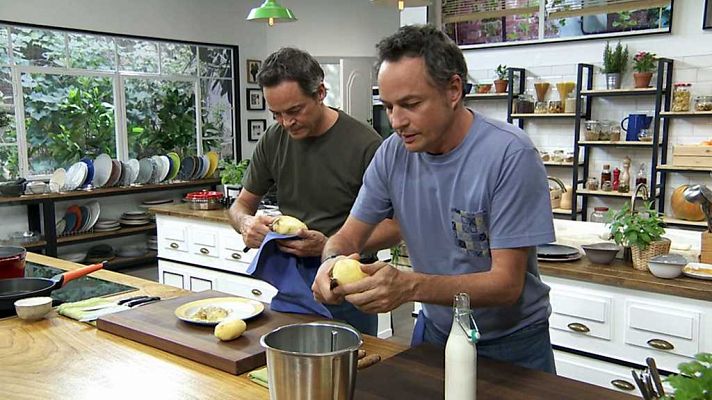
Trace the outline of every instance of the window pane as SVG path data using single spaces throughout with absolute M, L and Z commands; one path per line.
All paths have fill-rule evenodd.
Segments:
M 201 79 L 201 93 L 203 106 L 201 112 L 203 135 L 204 138 L 218 139 L 222 141 L 232 142 L 233 138 L 232 80 L 221 80 Z M 211 145 L 211 148 L 215 148 L 219 143 Z
M 86 155 L 92 159 L 102 153 L 116 157 L 116 145 L 114 123 L 112 80 L 107 78 L 37 74 L 22 74 L 22 86 L 25 109 L 25 118 L 30 174 L 47 174 L 59 167 L 67 167 Z
M 197 74 L 197 51 L 195 46 L 167 43 L 161 43 L 160 47 L 161 49 L 162 74 L 167 75 L 175 74 L 182 75 L 189 75 L 193 76 Z
M 0 64 L 10 64 L 9 58 L 9 54 L 8 50 L 9 46 L 9 40 L 8 31 L 7 27 L 0 26 Z
M 321 66 L 324 71 L 324 80 L 327 90 L 326 96 L 324 100 L 324 104 L 336 108 L 342 108 L 342 97 L 340 91 L 341 77 L 340 64 L 321 64 Z
M 150 73 L 158 73 L 158 43 L 152 42 L 117 38 L 116 42 L 119 54 L 119 67 L 121 71 L 145 72 Z
M 232 80 L 224 80 L 201 79 L 201 107 L 213 110 L 219 109 L 223 111 L 232 107 Z
M 12 144 L 16 143 L 16 122 L 13 108 L 7 107 L 0 107 L 0 145 L 8 144 Z
M 230 66 L 232 61 L 232 53 L 231 49 L 210 47 L 199 47 L 200 63 L 200 75 L 208 77 L 231 77 L 231 70 Z
M 234 149 L 232 140 L 227 140 L 223 141 L 215 139 L 208 139 L 203 141 L 203 152 L 206 153 L 209 151 L 215 151 L 219 156 L 221 160 L 234 160 Z
M 23 28 L 12 28 L 12 35 L 13 55 L 15 64 L 22 65 L 51 66 L 65 66 L 65 48 L 64 33 L 46 30 Z
M 16 145 L 4 145 L 0 144 L 0 180 L 15 180 L 19 175 L 18 153 Z
M 509 42 L 536 40 L 539 34 L 538 31 L 539 18 L 537 14 L 522 14 L 518 15 L 509 16 L 505 17 L 506 41 Z
M 175 151 L 182 157 L 195 154 L 197 147 L 196 137 L 195 100 L 193 82 L 183 82 L 140 79 L 127 79 L 125 83 L 127 110 L 126 108 L 129 156 L 133 158 L 141 158 Z
M 0 67 L 0 104 L 10 105 L 14 103 L 12 78 L 11 75 L 11 69 L 8 67 Z
M 68 34 L 70 62 L 72 68 L 81 68 L 93 70 L 115 70 L 115 53 L 114 40 L 110 37 L 81 34 Z

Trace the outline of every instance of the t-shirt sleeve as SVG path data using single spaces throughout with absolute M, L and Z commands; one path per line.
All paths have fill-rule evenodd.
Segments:
M 271 132 L 268 130 L 258 143 L 253 153 L 248 167 L 243 179 L 242 184 L 245 189 L 254 194 L 260 196 L 265 195 L 270 188 L 274 185 L 275 179 L 269 167 L 273 161 L 270 156 L 274 157 L 275 151 L 270 150 L 270 140 L 275 132 Z M 274 126 L 269 130 L 274 130 Z
M 546 173 L 537 152 L 534 148 L 525 148 L 516 151 L 505 158 L 491 202 L 490 211 L 490 247 L 494 249 L 501 248 L 515 248 L 533 246 L 553 242 L 555 237 L 550 199 Z
M 360 189 L 357 197 L 351 210 L 351 215 L 363 222 L 374 225 L 386 218 L 391 218 L 393 215 L 393 210 L 387 176 L 387 167 L 385 154 L 386 147 L 385 143 L 379 147 L 367 168 L 363 178 L 363 183 Z

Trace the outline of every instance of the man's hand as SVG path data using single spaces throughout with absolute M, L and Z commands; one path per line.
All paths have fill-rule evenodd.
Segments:
M 321 265 L 318 270 L 314 281 L 312 285 L 312 289 L 315 299 L 320 302 L 326 304 L 340 304 L 343 300 L 343 295 L 337 295 L 332 292 L 331 287 L 331 275 L 332 269 L 336 261 L 346 258 L 345 256 L 338 256 L 325 260 Z M 351 254 L 348 258 L 359 260 L 359 255 L 357 254 Z
M 279 249 L 283 252 L 291 254 L 300 257 L 316 257 L 321 256 L 323 248 L 328 238 L 320 232 L 315 230 L 300 229 L 296 235 L 301 239 L 293 239 L 281 240 L 277 241 Z
M 332 290 L 332 296 L 338 298 L 342 297 L 362 311 L 368 313 L 379 313 L 391 311 L 402 304 L 411 300 L 411 293 L 413 286 L 411 279 L 412 274 L 405 273 L 384 262 L 379 261 L 372 264 L 364 264 L 360 269 L 369 276 L 353 283 L 338 286 Z
M 264 215 L 258 216 L 243 216 L 240 222 L 240 231 L 246 246 L 252 248 L 259 248 L 265 238 L 266 234 L 270 232 L 270 226 L 275 217 Z

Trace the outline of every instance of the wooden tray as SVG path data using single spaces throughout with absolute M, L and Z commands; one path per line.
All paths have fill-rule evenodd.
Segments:
M 324 319 L 317 316 L 272 312 L 267 304 L 263 313 L 247 321 L 247 330 L 239 339 L 223 343 L 213 335 L 214 328 L 189 323 L 179 320 L 174 314 L 176 307 L 189 302 L 214 297 L 228 297 L 232 295 L 216 291 L 205 291 L 138 307 L 125 311 L 100 317 L 97 321 L 97 328 L 149 346 L 157 348 L 233 374 L 238 375 L 266 364 L 265 350 L 259 343 L 260 338 L 265 334 L 280 326 Z

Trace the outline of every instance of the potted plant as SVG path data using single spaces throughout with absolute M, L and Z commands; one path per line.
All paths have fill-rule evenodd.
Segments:
M 237 163 L 220 160 L 221 179 L 226 197 L 236 197 L 242 187 L 241 183 L 245 172 L 250 163 L 250 159 L 244 159 Z
M 681 400 L 702 400 L 710 398 L 710 386 L 712 383 L 712 353 L 700 353 L 695 355 L 695 360 L 685 363 L 678 364 L 678 368 L 681 374 L 673 374 L 665 379 L 674 388 L 674 397 L 667 395 L 662 398 L 668 400 L 672 399 Z
M 497 77 L 494 81 L 495 89 L 496 93 L 504 93 L 507 91 L 508 83 L 508 69 L 506 65 L 502 65 L 500 64 L 495 70 Z
M 663 220 L 659 213 L 653 209 L 651 202 L 644 202 L 644 210 L 637 212 L 631 209 L 627 201 L 622 208 L 616 212 L 610 211 L 608 215 L 611 236 L 618 245 L 630 247 L 632 254 L 633 267 L 638 270 L 648 271 L 648 261 L 655 256 L 668 253 L 671 243 L 669 239 L 661 237 L 665 231 L 663 227 Z
M 639 51 L 633 58 L 634 79 L 636 88 L 646 88 L 650 86 L 650 82 L 655 68 L 655 63 L 657 60 L 656 54 L 643 51 Z
M 621 76 L 625 71 L 628 59 L 628 47 L 623 48 L 622 44 L 619 41 L 614 50 L 612 49 L 609 42 L 606 42 L 603 57 L 603 71 L 606 75 L 606 85 L 607 89 L 620 89 Z

